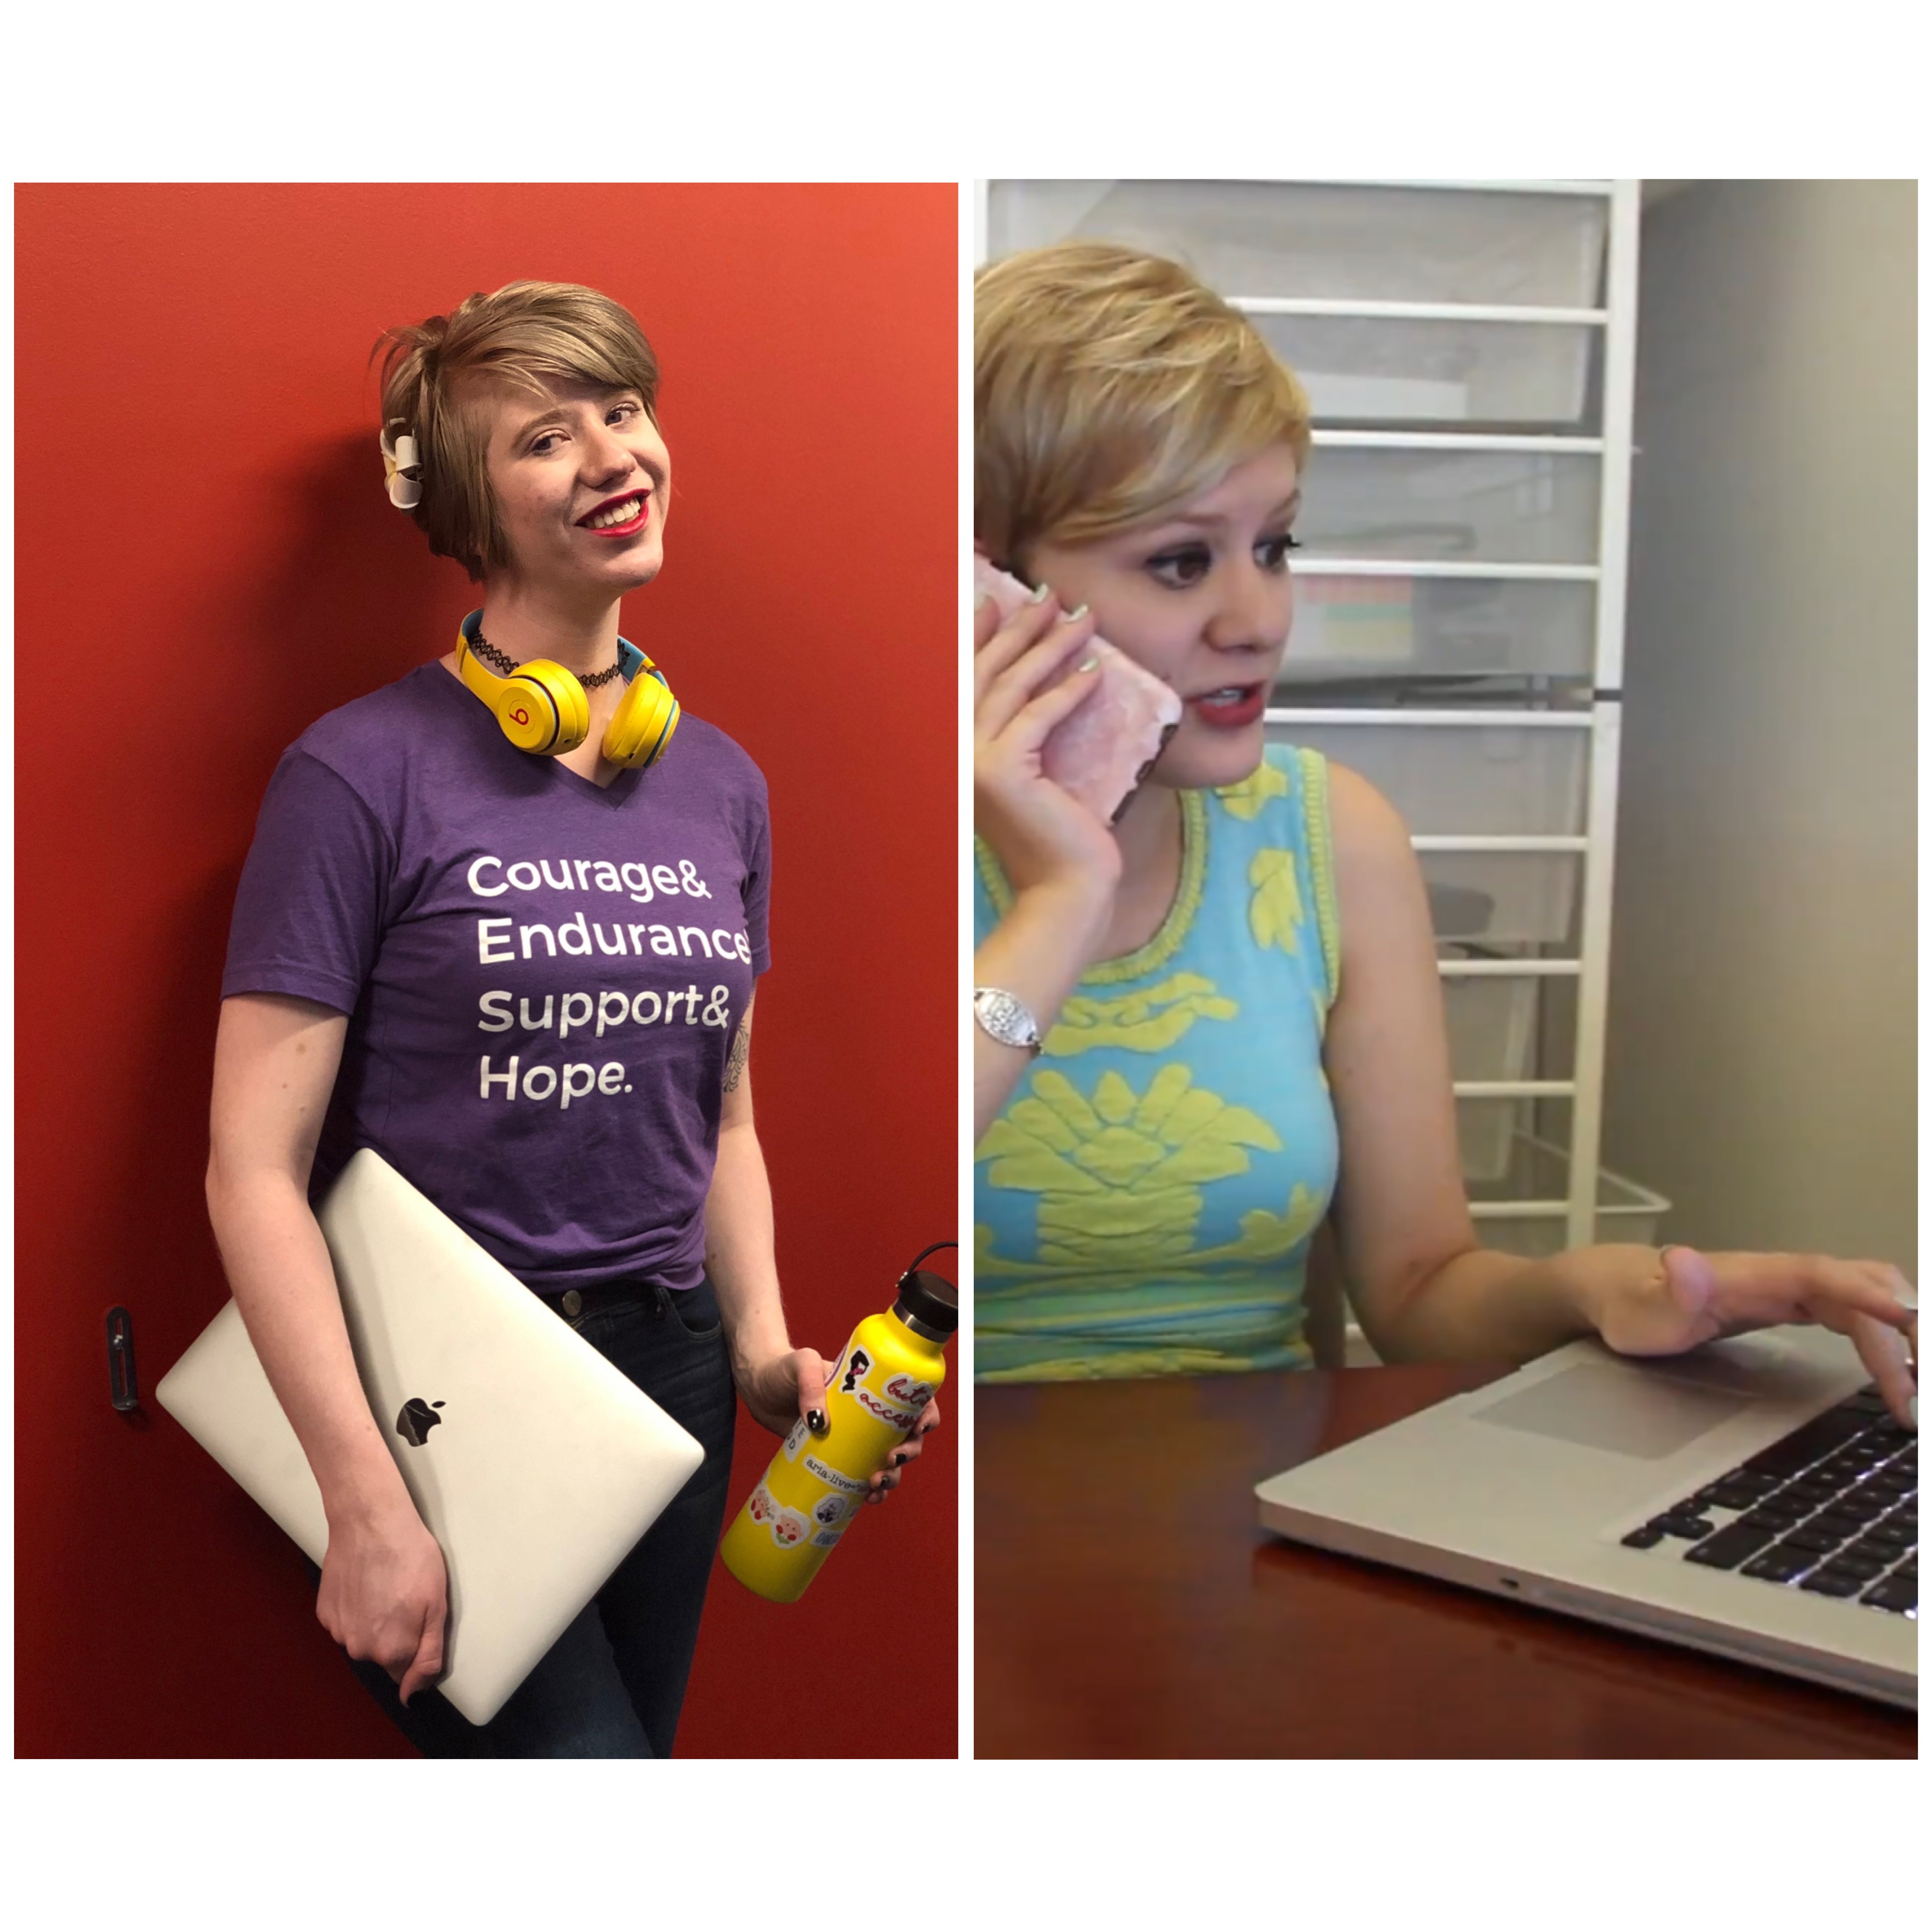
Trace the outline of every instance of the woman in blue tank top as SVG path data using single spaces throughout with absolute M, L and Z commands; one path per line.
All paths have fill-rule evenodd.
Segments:
M 1899 1272 L 1883 1263 L 1616 1244 L 1528 1260 L 1478 1246 L 1460 1172 L 1448 1052 L 1426 895 L 1405 826 L 1372 786 L 1312 752 L 1263 745 L 1263 710 L 1289 644 L 1294 596 L 1288 562 L 1311 440 L 1305 395 L 1246 320 L 1174 264 L 1118 246 L 1072 244 L 1014 256 L 980 272 L 975 287 L 975 536 L 980 552 L 1035 589 L 1035 601 L 1004 622 L 990 601 L 975 614 L 975 1375 L 990 1382 L 1208 1373 L 1302 1366 L 1312 1362 L 1305 1291 L 1312 1243 L 1328 1223 L 1356 1318 L 1383 1359 L 1528 1358 L 1590 1332 L 1626 1354 L 1670 1354 L 1742 1329 L 1812 1318 L 1848 1334 L 1900 1417 L 1911 1415 L 1916 1323 Z M 1181 724 L 1111 829 L 1042 772 L 1043 741 L 1093 689 L 1096 634 L 1168 683 L 1184 700 Z

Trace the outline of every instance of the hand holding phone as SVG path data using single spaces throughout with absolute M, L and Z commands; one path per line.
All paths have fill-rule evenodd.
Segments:
M 1090 693 L 1048 736 L 1040 752 L 1044 774 L 1088 808 L 1104 824 L 1112 824 L 1145 776 L 1182 717 L 1182 701 L 1171 688 L 1096 635 L 1082 656 L 1097 661 Z M 992 597 L 1004 620 L 1031 600 L 1034 593 L 1016 579 L 976 554 L 974 561 L 975 592 Z M 1070 660 L 1042 679 L 1034 695 L 1052 688 L 1074 670 Z

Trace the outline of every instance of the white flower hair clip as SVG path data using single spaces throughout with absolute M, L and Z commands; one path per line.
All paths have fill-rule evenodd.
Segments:
M 378 438 L 384 464 L 386 485 L 389 500 L 395 507 L 406 511 L 413 509 L 422 501 L 422 464 L 416 439 L 406 433 L 391 440 L 390 428 L 406 420 L 399 418 L 385 425 Z

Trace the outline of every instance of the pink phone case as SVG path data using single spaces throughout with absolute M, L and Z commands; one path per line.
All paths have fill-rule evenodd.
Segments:
M 1116 819 L 1181 719 L 1182 701 L 1170 688 L 1096 636 L 1089 650 L 1100 664 L 1094 692 L 1050 733 L 1042 750 L 1045 774 L 1110 824 Z M 982 590 L 993 598 L 1004 619 L 1030 601 L 1032 593 L 1018 580 L 975 555 L 974 578 L 976 597 Z M 1040 687 L 1048 690 L 1072 673 L 1076 657 Z

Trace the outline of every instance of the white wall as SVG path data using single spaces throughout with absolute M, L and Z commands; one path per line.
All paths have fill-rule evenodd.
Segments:
M 1871 1255 L 1916 1268 L 1916 196 L 1910 182 L 1701 182 L 1653 206 L 1644 220 L 1626 714 L 1608 1036 L 1604 1160 L 1673 1198 L 1666 1237 L 1702 1244 Z

